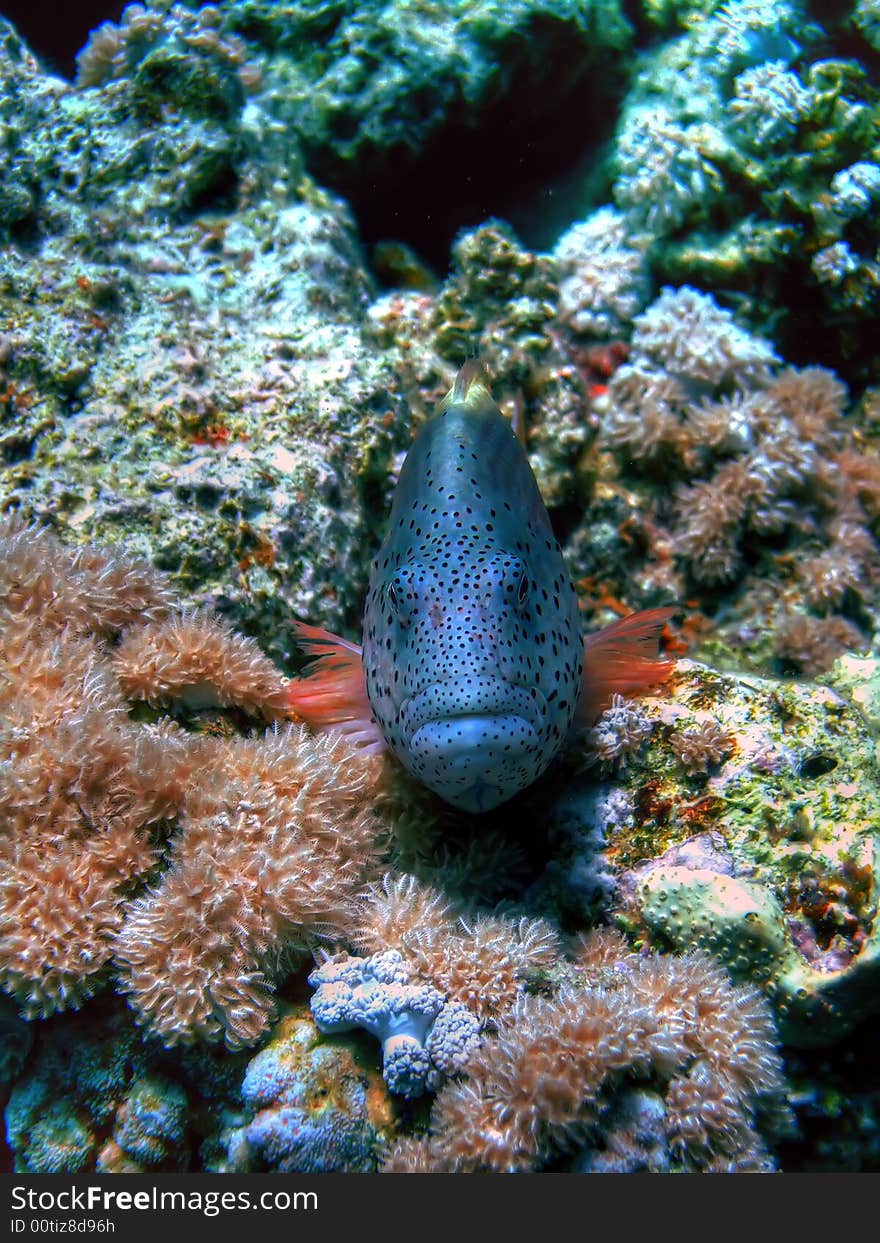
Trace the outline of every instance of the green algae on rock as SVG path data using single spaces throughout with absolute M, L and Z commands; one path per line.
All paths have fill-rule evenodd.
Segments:
M 14 151 L 18 177 L 0 195 L 0 228 L 18 239 L 67 232 L 79 236 L 86 250 L 114 230 L 124 234 L 132 221 L 160 214 L 179 218 L 235 198 L 240 178 L 253 178 L 259 134 L 254 129 L 261 110 L 255 105 L 245 117 L 245 92 L 234 63 L 196 45 L 158 48 L 121 77 L 94 75 L 79 89 L 43 71 L 6 21 L 0 25 L 0 133 L 5 147 Z M 297 163 L 295 142 L 289 136 L 285 142 L 292 163 Z M 170 59 L 161 70 L 154 63 L 159 55 Z M 95 213 L 101 213 L 101 229 L 95 230 Z M 142 75 L 154 64 L 149 81 Z M 183 90 L 182 76 L 191 84 Z
M 0 338 L 11 397 L 3 439 L 9 469 L 3 481 L 3 505 L 24 505 L 82 540 L 94 537 L 140 549 L 189 593 L 221 605 L 281 659 L 291 647 L 284 623 L 292 614 L 307 615 L 339 628 L 355 617 L 367 580 L 366 550 L 377 535 L 393 458 L 405 442 L 408 421 L 388 363 L 367 345 L 360 326 L 370 290 L 348 217 L 340 204 L 325 200 L 153 229 L 114 249 L 114 261 L 63 268 L 61 255 L 78 247 L 48 242 L 38 258 L 8 253 L 0 293 Z
M 875 650 L 867 655 L 848 654 L 838 658 L 826 677 L 828 684 L 853 705 L 863 716 L 869 728 L 875 736 L 880 737 L 880 657 Z
M 226 10 L 224 26 L 266 57 L 266 78 L 276 78 L 287 121 L 299 132 L 311 173 L 357 202 L 388 194 L 427 177 L 438 183 L 436 153 L 438 138 L 448 151 L 464 144 L 474 153 L 473 170 L 479 176 L 479 152 L 491 160 L 496 145 L 509 143 L 509 134 L 528 126 L 535 133 L 546 119 L 558 115 L 586 88 L 609 96 L 633 35 L 619 0 L 456 0 L 439 5 L 415 0 L 339 0 L 333 4 L 270 3 L 265 0 L 244 0 Z
M 642 709 L 655 728 L 619 774 L 604 811 L 606 838 L 604 861 L 616 875 L 621 920 L 656 947 L 709 952 L 737 978 L 758 984 L 772 1000 L 783 1039 L 793 1044 L 830 1043 L 879 1007 L 880 925 L 877 914 L 880 891 L 880 782 L 875 741 L 859 714 L 828 687 L 714 673 L 690 661 L 680 661 L 670 695 Z M 699 767 L 691 763 L 679 739 L 711 722 L 728 740 L 720 755 Z

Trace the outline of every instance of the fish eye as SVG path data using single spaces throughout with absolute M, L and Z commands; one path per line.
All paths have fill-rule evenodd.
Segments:
M 520 579 L 517 590 L 517 603 L 522 606 L 527 599 L 530 587 L 530 582 L 527 574 L 523 573 Z

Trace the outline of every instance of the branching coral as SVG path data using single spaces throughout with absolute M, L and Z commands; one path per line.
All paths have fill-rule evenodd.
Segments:
M 848 643 L 863 644 L 853 624 L 874 606 L 880 573 L 876 497 L 879 493 L 875 455 L 859 450 L 865 439 L 846 412 L 847 390 L 835 374 L 821 367 L 781 367 L 769 343 L 750 337 L 709 296 L 687 289 L 667 290 L 635 320 L 630 356 L 594 403 L 602 422 L 599 442 L 612 449 L 625 472 L 664 487 L 641 501 L 644 508 L 632 524 L 667 564 L 652 575 L 681 596 L 707 590 L 710 604 L 718 590 L 755 589 L 755 597 L 743 612 L 760 615 L 766 632 L 781 626 L 791 639 L 780 638 L 777 655 L 802 647 L 793 617 L 815 611 L 829 624 L 814 627 L 830 641 L 813 644 L 813 655 L 792 662 L 811 675 L 824 671 Z M 773 659 L 772 642 L 766 642 L 761 659 Z
M 385 1170 L 411 1170 L 509 1172 L 540 1170 L 575 1146 L 599 1154 L 607 1149 L 603 1114 L 622 1091 L 628 1091 L 634 1080 L 649 1080 L 662 1095 L 662 1133 L 670 1159 L 678 1169 L 772 1169 L 757 1124 L 762 1113 L 778 1124 L 784 1116 L 781 1067 L 768 1008 L 754 988 L 733 986 L 723 972 L 702 956 L 633 958 L 618 941 L 617 965 L 587 969 L 553 998 L 522 997 L 499 1028 L 468 1060 L 465 1077 L 444 1087 L 436 1099 L 426 1140 L 408 1140 L 389 1156 Z M 607 962 L 614 941 L 604 934 L 599 957 Z

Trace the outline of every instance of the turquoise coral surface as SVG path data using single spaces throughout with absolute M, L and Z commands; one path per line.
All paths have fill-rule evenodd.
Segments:
M 6 1122 L 0 1169 L 45 1173 L 879 1171 L 880 1095 L 871 1066 L 880 1026 L 880 185 L 880 5 L 757 0 L 284 0 L 223 0 L 213 5 L 144 0 L 84 34 L 69 79 L 58 74 L 33 37 L 0 16 L 0 1096 Z M 404 455 L 468 358 L 480 357 L 502 412 L 516 422 L 578 595 L 585 634 L 637 609 L 675 607 L 662 644 L 677 666 L 665 685 L 642 699 L 614 698 L 530 789 L 483 817 L 452 810 L 389 762 L 312 734 L 287 710 L 287 688 L 306 663 L 291 624 L 297 617 L 359 642 L 366 588 Z

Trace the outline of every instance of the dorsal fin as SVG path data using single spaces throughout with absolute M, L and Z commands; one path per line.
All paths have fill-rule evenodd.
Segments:
M 480 358 L 466 360 L 459 370 L 452 388 L 440 404 L 439 409 L 441 413 L 450 407 L 462 405 L 476 411 L 486 409 L 497 410 L 489 388 L 489 378 L 484 365 Z
M 488 391 L 488 377 L 484 365 L 479 357 L 466 361 L 459 370 L 452 391 L 452 402 L 467 402 L 470 388 L 475 385 L 480 385 Z

